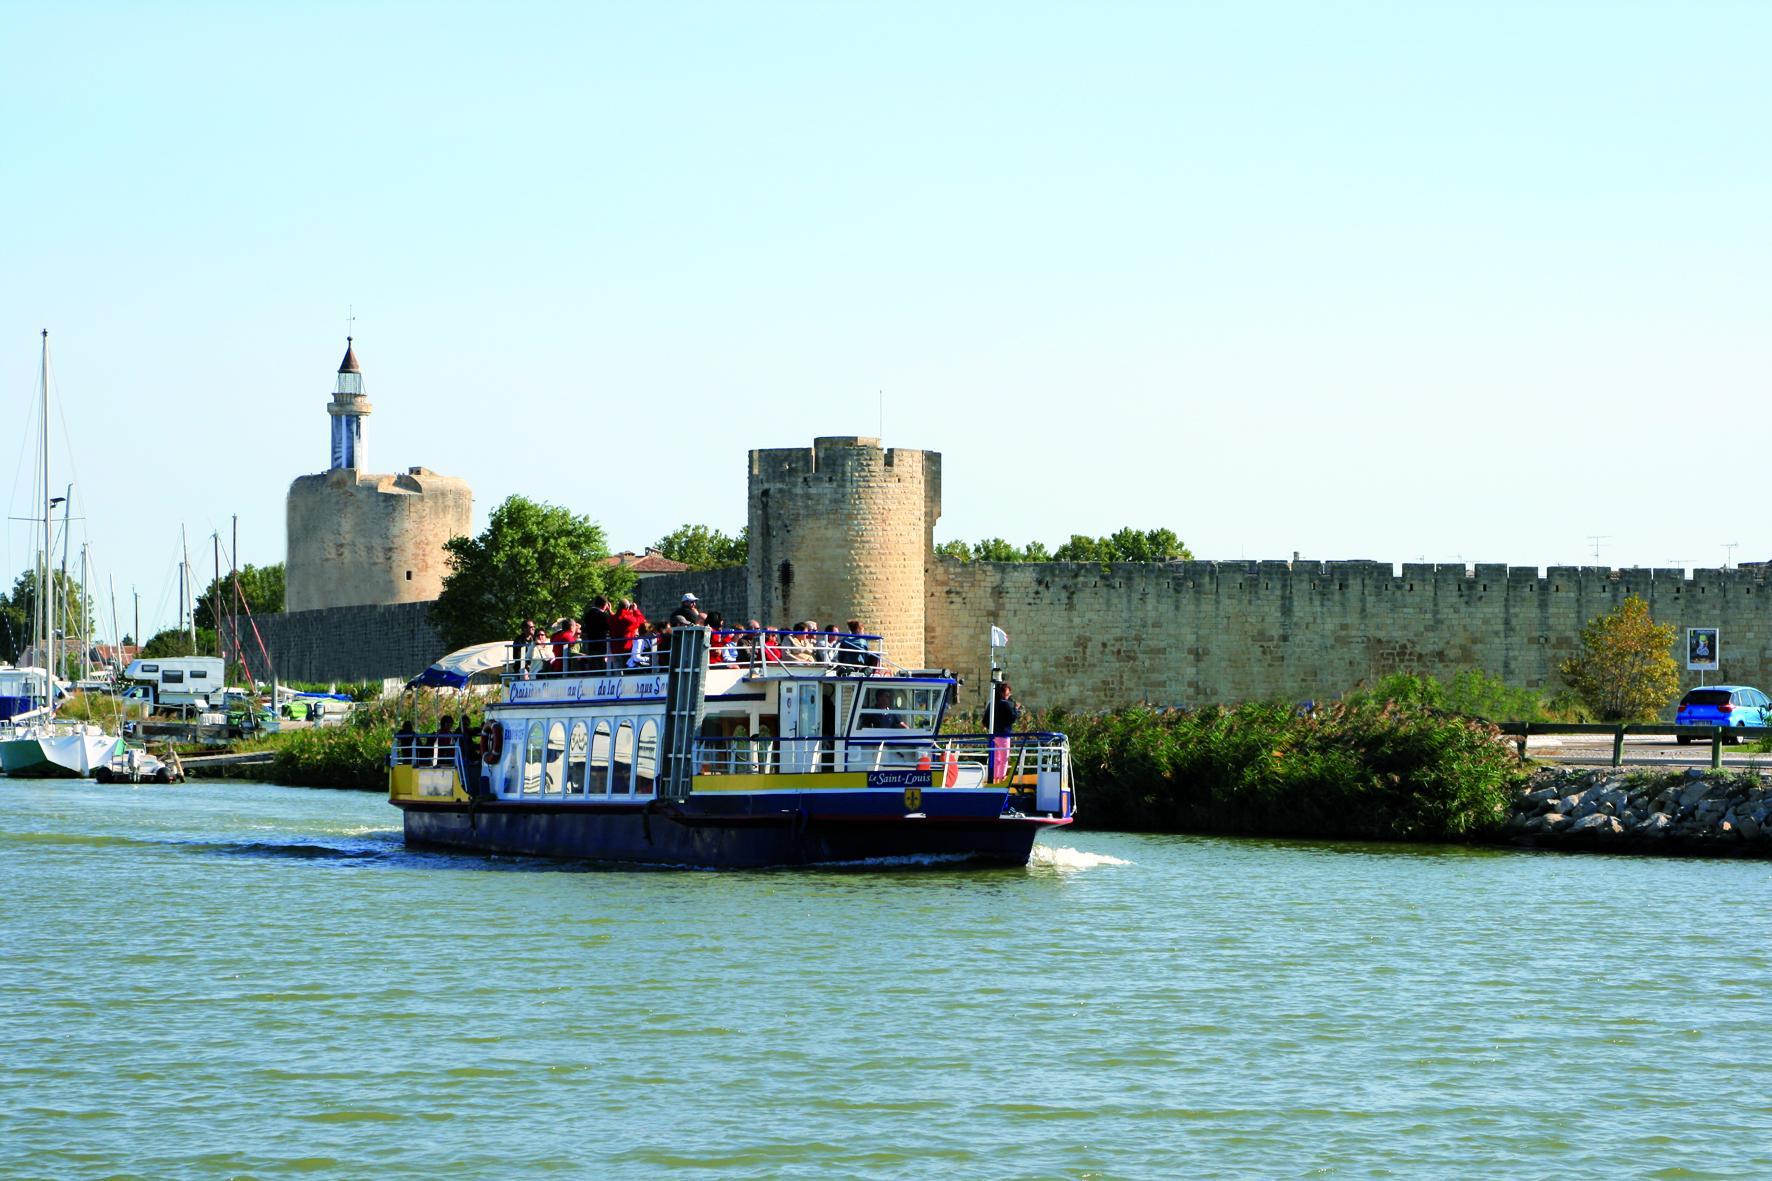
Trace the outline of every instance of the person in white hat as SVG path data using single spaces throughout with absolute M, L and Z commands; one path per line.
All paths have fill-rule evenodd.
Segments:
M 699 626 L 706 620 L 706 615 L 698 607 L 697 596 L 691 592 L 683 595 L 679 606 L 669 620 L 671 627 L 686 627 Z

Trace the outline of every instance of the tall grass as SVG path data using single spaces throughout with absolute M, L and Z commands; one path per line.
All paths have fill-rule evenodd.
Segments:
M 1354 701 L 1303 714 L 1288 705 L 1261 703 L 1187 711 L 1142 707 L 1103 714 L 1075 714 L 1057 710 L 1030 720 L 1031 726 L 1068 732 L 1079 796 L 1079 824 L 1101 829 L 1286 835 L 1395 840 L 1454 840 L 1484 835 L 1499 826 L 1523 772 L 1492 726 L 1416 705 Z
M 459 718 L 466 702 L 460 693 L 417 692 L 358 705 L 343 725 L 321 726 L 287 732 L 276 737 L 276 756 L 269 778 L 276 783 L 295 786 L 337 787 L 381 791 L 387 788 L 387 759 L 394 731 L 401 720 L 411 720 L 417 732 L 434 732 L 443 714 Z M 485 700 L 477 695 L 468 711 L 477 719 L 483 715 Z

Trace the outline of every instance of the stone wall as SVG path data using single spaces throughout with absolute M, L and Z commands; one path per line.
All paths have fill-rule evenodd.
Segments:
M 887 655 L 902 666 L 917 667 L 925 662 L 924 586 L 940 502 L 940 456 L 934 452 L 881 448 L 877 439 L 858 437 L 817 438 L 811 447 L 751 451 L 748 508 L 750 556 L 749 606 L 761 621 L 781 627 L 809 619 L 823 625 L 858 618 L 869 632 L 881 635 Z
M 472 493 L 467 482 L 418 467 L 397 475 L 376 475 L 338 468 L 323 474 L 299 477 L 292 484 L 287 498 L 286 607 L 293 612 L 352 605 L 428 602 L 438 598 L 446 572 L 444 544 L 451 538 L 472 533 Z
M 745 566 L 705 571 L 655 575 L 640 579 L 633 593 L 634 599 L 649 620 L 666 620 L 677 607 L 684 592 L 695 593 L 702 611 L 721 614 L 728 625 L 739 624 L 751 617 L 748 607 L 747 588 L 748 575 Z
M 982 700 L 989 626 L 995 622 L 1010 634 L 1005 673 L 1026 705 L 1097 708 L 1135 703 L 1190 704 L 1263 698 L 1324 700 L 1398 670 L 1447 677 L 1474 667 L 1518 687 L 1558 689 L 1557 664 L 1577 649 L 1579 628 L 1635 593 L 1646 599 L 1657 622 L 1684 627 L 1719 626 L 1724 668 L 1707 679 L 1766 684 L 1772 669 L 1772 588 L 1756 570 L 1697 570 L 1689 580 L 1678 569 L 1533 568 L 1405 564 L 1398 575 L 1386 563 L 1195 562 L 1101 566 L 1087 563 L 995 564 L 938 559 L 931 564 L 926 607 L 928 660 L 965 677 L 964 703 Z
M 342 682 L 413 677 L 449 650 L 429 619 L 430 603 L 408 603 L 392 605 L 352 606 L 254 617 L 256 625 L 272 658 L 277 676 L 283 681 Z M 248 631 L 247 645 L 253 645 Z

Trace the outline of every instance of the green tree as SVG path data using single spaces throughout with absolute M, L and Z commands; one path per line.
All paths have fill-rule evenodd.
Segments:
M 191 641 L 189 632 L 183 628 L 164 629 L 150 637 L 139 653 L 140 658 L 147 659 L 202 655 L 211 656 L 217 652 L 217 636 L 213 629 L 201 628 L 197 630 L 195 644 Z
M 1652 720 L 1679 694 L 1679 677 L 1673 651 L 1677 634 L 1675 626 L 1655 624 L 1644 599 L 1631 594 L 1613 611 L 1590 621 L 1580 632 L 1581 651 L 1561 664 L 1560 673 L 1573 691 L 1601 722 L 1624 722 Z
M 1036 540 L 1028 543 L 1023 552 L 1021 560 L 1028 562 L 1047 562 L 1053 560 L 1053 556 L 1044 543 Z
M 746 565 L 748 557 L 748 525 L 735 538 L 706 525 L 685 524 L 658 540 L 654 547 L 666 557 L 686 564 L 695 570 L 704 570 Z
M 1104 562 L 1110 560 L 1103 555 L 1103 549 L 1101 540 L 1083 535 L 1072 535 L 1069 539 L 1052 554 L 1055 561 Z
M 596 594 L 621 595 L 634 584 L 632 572 L 604 564 L 608 550 L 603 530 L 584 516 L 514 494 L 495 509 L 487 529 L 476 537 L 456 537 L 445 544 L 450 571 L 431 613 L 446 642 L 454 647 L 512 637 L 527 618 L 550 622 L 561 617 L 577 617 Z
M 952 558 L 963 562 L 971 560 L 972 549 L 966 542 L 956 539 L 941 542 L 934 547 L 936 555 Z
M 20 573 L 9 593 L 0 597 L 0 657 L 13 663 L 35 639 L 34 628 L 38 606 L 38 577 L 36 569 Z M 88 638 L 92 637 L 92 604 L 76 579 L 57 570 L 52 573 L 51 585 L 57 588 L 56 609 L 56 630 L 67 638 Z
M 990 538 L 974 544 L 972 548 L 972 556 L 975 560 L 993 562 L 1014 562 L 1021 561 L 1023 557 L 1022 552 L 1002 538 Z
M 247 608 L 254 617 L 280 613 L 284 610 L 285 570 L 283 562 L 260 567 L 248 563 L 238 571 L 239 584 Z M 214 605 L 219 597 L 223 616 L 231 618 L 235 603 L 233 585 L 228 575 L 224 574 L 218 583 L 213 581 L 197 599 L 194 611 L 195 622 L 199 628 L 215 628 Z

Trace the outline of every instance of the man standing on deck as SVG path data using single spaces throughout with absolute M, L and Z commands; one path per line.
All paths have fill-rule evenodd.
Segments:
M 1021 707 L 1013 700 L 1011 686 L 1005 680 L 994 685 L 994 699 L 986 709 L 983 721 L 992 736 L 991 781 L 996 783 L 1002 779 L 1007 770 L 1012 734 L 1021 714 Z

